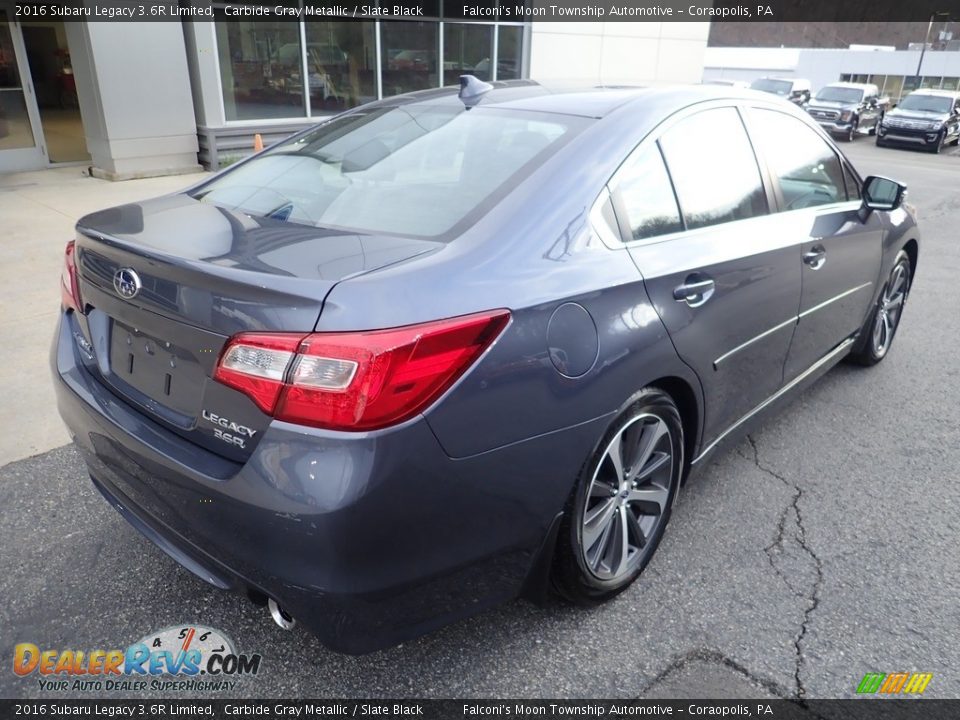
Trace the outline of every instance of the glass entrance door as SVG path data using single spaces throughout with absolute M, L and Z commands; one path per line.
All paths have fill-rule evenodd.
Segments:
M 36 139 L 42 136 L 34 130 L 38 127 L 38 115 L 29 84 L 29 78 L 23 75 L 23 47 L 18 28 L 9 21 L 5 11 L 0 10 L 0 173 L 41 168 L 48 164 L 42 145 Z

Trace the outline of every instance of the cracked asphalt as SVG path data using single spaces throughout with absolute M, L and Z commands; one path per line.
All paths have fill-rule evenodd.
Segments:
M 191 621 L 224 630 L 242 651 L 263 653 L 261 673 L 238 681 L 229 696 L 450 697 L 774 697 L 849 698 L 865 672 L 921 671 L 934 673 L 926 697 L 960 697 L 960 502 L 960 397 L 960 314 L 953 299 L 960 270 L 960 157 L 875 148 L 866 137 L 845 148 L 863 174 L 885 174 L 906 181 L 924 233 L 918 275 L 892 353 L 875 369 L 838 366 L 747 439 L 723 449 L 683 491 L 662 545 L 641 580 L 608 605 L 586 611 L 556 602 L 542 609 L 519 600 L 397 648 L 363 657 L 336 656 L 299 628 L 286 634 L 269 621 L 266 610 L 204 585 L 140 537 L 95 493 L 75 452 L 68 446 L 0 468 L 0 654 L 7 669 L 0 671 L 0 697 L 57 697 L 39 689 L 36 677 L 18 678 L 8 671 L 14 643 L 30 641 L 46 648 L 122 648 L 150 631 Z M 152 693 L 102 692 L 105 697 L 148 696 Z

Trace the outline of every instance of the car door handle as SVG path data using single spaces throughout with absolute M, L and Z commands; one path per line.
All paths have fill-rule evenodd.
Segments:
M 803 262 L 813 269 L 818 269 L 824 265 L 826 261 L 826 253 L 825 248 L 821 245 L 816 245 L 802 255 Z
M 715 284 L 714 280 L 693 275 L 686 278 L 685 282 L 674 289 L 673 294 L 674 299 L 678 302 L 685 302 L 691 307 L 698 307 L 704 304 L 713 294 L 715 290 Z

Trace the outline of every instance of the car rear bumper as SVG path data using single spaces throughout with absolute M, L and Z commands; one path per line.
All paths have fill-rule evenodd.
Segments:
M 520 594 L 536 563 L 555 517 L 562 510 L 579 469 L 609 420 L 605 417 L 467 458 L 448 458 L 423 418 L 380 433 L 336 433 L 273 422 L 247 463 L 234 463 L 195 445 L 140 414 L 104 386 L 79 363 L 70 314 L 62 315 L 51 353 L 59 411 L 89 469 L 94 485 L 135 528 L 193 573 L 217 587 L 271 596 L 333 650 L 360 654 L 395 644 Z

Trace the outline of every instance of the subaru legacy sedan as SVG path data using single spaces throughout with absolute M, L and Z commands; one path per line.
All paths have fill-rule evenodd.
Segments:
M 50 357 L 60 410 L 97 490 L 141 533 L 201 579 L 265 604 L 283 628 L 299 620 L 333 650 L 357 654 L 393 645 L 516 596 L 542 600 L 552 589 L 578 605 L 599 604 L 626 589 L 644 570 L 658 546 L 683 483 L 717 448 L 749 431 L 765 414 L 844 358 L 870 366 L 889 354 L 916 270 L 920 236 L 902 184 L 880 177 L 862 178 L 824 132 L 803 111 L 766 94 L 725 87 L 551 89 L 529 81 L 488 84 L 465 75 L 461 86 L 393 97 L 339 115 L 179 193 L 82 217 L 64 255 L 61 317 Z

